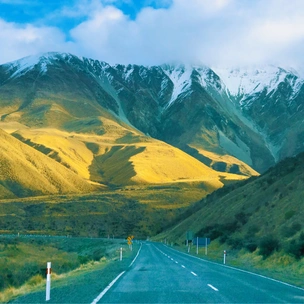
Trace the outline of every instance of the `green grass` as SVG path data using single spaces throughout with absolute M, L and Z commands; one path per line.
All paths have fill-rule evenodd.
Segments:
M 230 248 L 216 240 L 209 245 L 207 255 L 205 253 L 205 247 L 200 247 L 197 255 L 196 252 L 196 246 L 191 247 L 190 253 L 188 253 L 188 248 L 184 245 L 173 244 L 173 248 L 179 251 L 204 259 L 218 263 L 223 264 L 224 250 L 226 250 L 226 265 L 234 267 L 262 275 L 294 285 L 300 287 L 304 288 L 303 276 L 304 274 L 304 258 L 298 260 L 281 251 L 277 251 L 265 260 L 259 253 L 259 249 L 251 253 L 245 250 L 236 250 Z
M 261 176 L 227 186 L 214 192 L 190 207 L 176 218 L 174 224 L 165 231 L 153 238 L 157 241 L 166 239 L 171 243 L 180 245 L 184 243 L 187 231 L 192 231 L 195 236 L 212 238 L 212 245 L 208 257 L 215 261 L 221 262 L 223 258 L 223 250 L 227 249 L 229 253 L 228 260 L 231 265 L 254 271 L 303 287 L 304 261 L 304 202 L 303 198 L 304 180 L 304 156 L 302 152 L 298 157 L 287 159 Z
M 67 195 L 5 200 L 0 201 L 0 233 L 24 233 L 36 234 L 105 237 L 112 235 L 123 237 L 132 234 L 139 238 L 145 238 L 161 232 L 176 216 L 184 211 L 190 205 L 205 195 L 206 191 L 201 183 L 193 184 L 181 183 L 183 184 L 146 186 L 133 186 L 84 195 Z
M 192 206 L 176 220 L 176 224 L 162 234 L 160 234 L 160 238 L 169 238 L 180 244 L 184 241 L 186 231 L 191 230 L 195 235 L 208 237 L 219 240 L 223 244 L 237 250 L 244 248 L 251 252 L 259 248 L 264 257 L 271 255 L 274 250 L 281 250 L 299 259 L 304 253 L 304 227 L 303 223 L 304 209 L 303 191 L 304 187 L 304 173 L 303 169 L 304 159 L 304 154 L 298 159 L 288 159 L 277 167 L 270 170 L 262 176 L 228 186 L 214 192 Z
M 102 269 L 118 259 L 120 246 L 123 248 L 123 256 L 130 259 L 135 254 L 129 250 L 126 240 L 105 239 L 83 238 L 76 238 L 40 236 L 22 236 L 18 237 L 12 236 L 0 236 L 0 269 L 2 274 L 0 278 L 0 300 L 1 302 L 21 294 L 30 292 L 34 290 L 43 288 L 45 280 L 46 262 L 52 262 L 52 276 L 58 286 L 60 286 L 61 282 L 65 282 L 96 269 Z

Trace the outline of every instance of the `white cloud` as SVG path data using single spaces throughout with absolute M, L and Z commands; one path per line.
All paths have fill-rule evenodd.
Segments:
M 0 59 L 2 63 L 8 62 L 26 56 L 40 52 L 57 51 L 63 51 L 68 49 L 72 50 L 72 46 L 71 43 L 66 43 L 64 34 L 56 28 L 50 27 L 35 27 L 31 25 L 20 26 L 19 24 L 5 22 L 0 18 L 0 41 L 2 41 L 2 45 L 0 49 Z
M 0 35 L 1 41 L 7 41 L 5 47 L 0 50 L 2 63 L 5 54 L 15 53 L 15 55 L 37 51 L 62 50 L 112 63 L 160 64 L 168 61 L 197 62 L 212 65 L 245 65 L 271 63 L 283 65 L 303 65 L 304 37 L 304 0 L 293 0 L 291 5 L 290 0 L 190 0 L 173 0 L 172 5 L 167 8 L 155 9 L 148 7 L 142 9 L 134 21 L 114 6 L 116 2 L 125 0 L 79 0 L 73 8 L 65 7 L 61 12 L 62 16 L 85 16 L 85 20 L 69 31 L 74 43 L 67 43 L 61 30 L 53 27 L 38 28 L 30 25 L 22 29 L 15 24 L 5 24 L 10 28 L 3 32 L 4 20 L 0 25 Z M 157 0 L 160 5 L 172 0 Z

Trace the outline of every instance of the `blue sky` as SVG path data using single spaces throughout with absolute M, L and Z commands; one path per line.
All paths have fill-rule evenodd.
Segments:
M 0 0 L 0 64 L 26 56 L 50 51 L 67 52 L 112 63 L 133 63 L 149 65 L 171 62 L 177 62 L 196 64 L 206 64 L 210 66 L 235 66 L 273 64 L 282 66 L 303 67 L 304 39 L 304 0 L 298 0 L 137 0 L 133 1 L 129 0 Z
M 78 24 L 86 20 L 87 16 L 84 10 L 83 15 L 79 11 L 78 15 L 68 16 L 63 13 L 67 10 L 73 10 L 77 11 L 77 7 L 81 4 L 85 5 L 89 3 L 93 3 L 94 1 L 62 0 L 0 0 L 0 17 L 8 22 L 16 22 L 20 24 L 34 24 L 38 26 L 55 26 L 60 28 L 68 35 L 70 30 Z M 117 1 L 113 0 L 98 1 L 105 6 L 112 5 L 120 10 L 132 20 L 135 20 L 138 13 L 144 8 L 150 7 L 154 9 L 169 8 L 172 3 L 172 0 L 163 1 L 147 0 L 134 0 L 136 1 L 120 0 Z

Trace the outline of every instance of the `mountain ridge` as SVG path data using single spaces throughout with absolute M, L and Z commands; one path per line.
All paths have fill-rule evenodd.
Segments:
M 226 79 L 230 75 L 234 84 L 242 94 L 235 93 L 224 81 L 225 77 L 206 66 L 167 65 L 157 66 L 122 65 L 118 64 L 112 66 L 105 62 L 76 56 L 66 53 L 47 53 L 42 55 L 26 58 L 0 66 L 1 122 L 18 122 L 31 127 L 54 127 L 65 129 L 81 119 L 100 116 L 125 124 L 145 134 L 173 145 L 209 165 L 216 160 L 209 158 L 212 153 L 223 156 L 230 155 L 237 158 L 251 166 L 257 171 L 262 172 L 283 158 L 297 154 L 304 149 L 301 139 L 304 134 L 300 116 L 303 110 L 304 81 L 290 70 L 271 67 L 272 78 L 260 72 L 256 73 L 236 72 L 226 73 Z M 252 89 L 249 94 L 241 83 L 249 83 Z M 98 127 L 90 129 L 87 121 L 86 132 L 97 132 Z M 254 73 L 255 78 L 250 82 L 249 76 Z M 264 75 L 258 84 L 258 74 Z M 208 158 L 202 151 L 211 152 Z M 277 123 L 280 118 L 284 118 L 283 123 Z M 268 80 L 268 86 L 263 86 Z

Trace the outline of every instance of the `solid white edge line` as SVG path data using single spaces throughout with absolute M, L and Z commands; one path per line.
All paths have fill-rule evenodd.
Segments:
M 197 274 L 191 271 L 191 275 L 192 274 L 195 276 L 197 276 Z
M 137 258 L 140 252 L 142 247 L 142 242 L 141 245 L 137 253 L 137 254 L 129 266 L 130 267 L 131 267 Z
M 225 265 L 207 260 L 194 256 L 190 255 L 172 248 L 167 246 L 166 247 L 174 251 L 195 259 L 197 259 L 207 263 L 214 264 L 223 267 L 229 268 L 235 270 L 253 275 L 266 279 L 291 287 L 304 291 L 304 288 L 299 287 L 285 282 L 281 281 L 265 276 L 252 272 L 237 268 L 230 266 Z
M 123 272 L 118 275 L 104 290 L 100 293 L 98 297 L 94 299 L 94 301 L 90 304 L 96 304 L 106 293 L 115 283 L 125 272 L 124 270 Z
M 210 284 L 207 284 L 207 286 L 208 286 L 214 290 L 217 291 L 219 290 Z
M 91 304 L 96 304 L 106 293 L 115 283 L 125 272 L 124 270 L 123 272 L 118 275 L 111 283 L 107 286 Z M 142 242 L 141 245 L 135 257 L 129 266 L 130 267 L 131 267 L 137 258 L 139 254 L 142 247 Z

